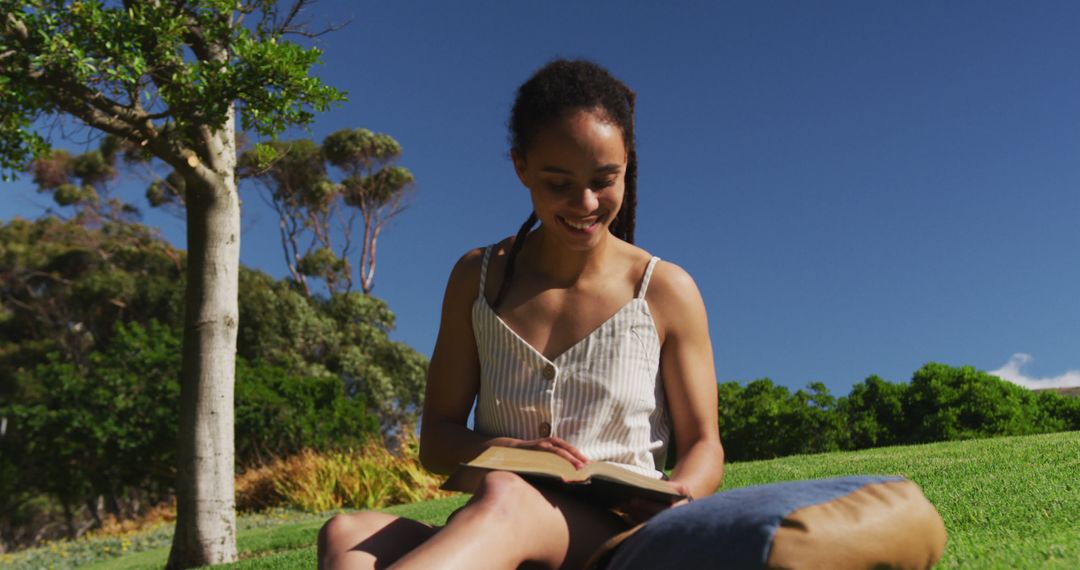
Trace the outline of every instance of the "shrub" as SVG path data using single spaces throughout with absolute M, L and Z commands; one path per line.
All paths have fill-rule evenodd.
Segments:
M 777 457 L 801 453 L 815 453 L 845 448 L 847 441 L 839 416 L 836 412 L 836 402 L 822 383 L 809 384 L 809 391 L 799 390 L 792 394 L 786 387 L 776 385 L 768 378 L 752 381 L 744 388 L 732 381 L 718 385 L 719 407 L 719 424 L 727 459 L 734 461 Z
M 427 472 L 419 464 L 415 437 L 410 436 L 399 457 L 391 453 L 379 443 L 372 441 L 355 450 L 321 452 L 306 449 L 292 456 L 276 459 L 265 465 L 249 470 L 236 479 L 237 509 L 244 511 L 260 510 L 273 507 L 289 507 L 312 512 L 320 512 L 343 508 L 377 508 L 445 496 L 449 494 L 439 490 L 440 478 Z
M 916 372 L 905 394 L 906 442 L 918 443 L 1006 435 L 1021 435 L 1068 430 L 1068 419 L 1054 416 L 1040 404 L 1050 402 L 1040 399 L 1034 391 L 1010 383 L 970 367 L 952 367 L 936 363 L 928 363 Z
M 264 463 L 268 458 L 293 455 L 304 449 L 325 450 L 359 447 L 379 433 L 379 420 L 369 412 L 363 394 L 347 397 L 341 380 L 334 375 L 298 376 L 279 367 L 260 362 L 250 363 L 238 357 L 236 373 L 235 435 L 237 464 L 243 466 Z
M 727 459 L 734 461 L 771 458 L 794 454 L 1008 435 L 1021 435 L 1080 429 L 1080 398 L 1066 396 L 1052 391 L 1035 392 L 969 367 L 953 367 L 930 362 L 918 370 L 909 384 L 889 383 L 874 375 L 854 385 L 848 396 L 835 400 L 820 382 L 793 393 L 767 379 L 754 380 L 744 387 L 733 381 L 718 385 L 719 425 Z
M 85 370 L 54 353 L 46 363 L 20 373 L 20 390 L 13 402 L 0 402 L 0 417 L 7 419 L 7 432 L 0 440 L 0 540 L 9 545 L 22 544 L 37 533 L 29 529 L 48 526 L 73 538 L 106 523 L 109 515 L 118 519 L 137 517 L 147 508 L 170 498 L 176 477 L 174 453 L 178 422 L 180 351 L 179 331 L 151 320 L 150 325 L 118 324 L 107 347 L 89 353 Z M 260 463 L 265 458 L 294 454 L 305 448 L 323 450 L 361 446 L 370 439 L 378 439 L 379 424 L 361 396 L 348 397 L 341 379 L 333 375 L 303 376 L 262 362 L 250 363 L 237 357 L 235 436 L 238 466 Z M 44 520 L 62 518 L 65 525 L 46 525 Z
M 848 396 L 840 399 L 837 410 L 848 431 L 850 449 L 860 449 L 897 444 L 903 440 L 905 425 L 904 401 L 907 388 L 906 384 L 890 383 L 874 375 L 853 386 Z

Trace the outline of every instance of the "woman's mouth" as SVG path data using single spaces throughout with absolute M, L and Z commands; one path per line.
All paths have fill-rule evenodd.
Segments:
M 596 217 L 592 217 L 583 219 L 571 219 L 556 215 L 556 217 L 564 226 L 577 233 L 586 234 L 592 233 L 600 224 L 600 218 Z

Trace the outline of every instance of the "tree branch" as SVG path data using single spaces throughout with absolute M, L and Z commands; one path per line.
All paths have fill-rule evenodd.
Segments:
M 316 32 L 309 31 L 307 28 L 307 23 L 301 22 L 294 23 L 294 22 L 304 7 L 315 3 L 315 0 L 296 0 L 290 8 L 284 20 L 279 24 L 275 26 L 274 33 L 277 35 L 295 35 L 307 38 L 313 39 L 329 33 L 337 31 L 345 27 L 351 22 L 351 18 L 344 21 L 336 25 L 332 24 L 323 29 Z

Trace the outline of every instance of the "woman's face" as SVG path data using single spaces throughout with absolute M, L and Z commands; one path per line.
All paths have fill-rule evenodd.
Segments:
M 596 110 L 580 110 L 567 115 L 540 129 L 524 155 L 515 151 L 512 155 L 517 176 L 530 191 L 535 212 L 547 232 L 571 249 L 586 250 L 595 246 L 609 234 L 608 229 L 622 205 L 627 155 L 620 127 L 606 120 Z

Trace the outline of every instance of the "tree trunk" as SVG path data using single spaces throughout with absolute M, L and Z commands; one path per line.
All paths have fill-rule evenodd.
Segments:
M 61 500 L 67 533 L 69 540 L 74 540 L 77 538 L 73 512 L 69 501 L 66 497 L 62 497 Z
M 187 187 L 187 237 L 188 253 L 181 380 L 176 527 L 168 564 L 168 568 L 184 568 L 235 561 L 237 556 L 234 481 L 234 382 L 236 342 L 238 326 L 238 292 L 240 211 L 234 173 L 236 162 L 234 126 L 231 118 L 208 144 L 209 164 L 203 165 L 193 158 L 188 161 L 192 168 L 185 172 Z

